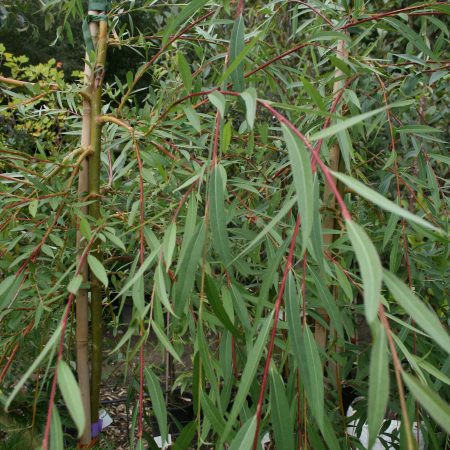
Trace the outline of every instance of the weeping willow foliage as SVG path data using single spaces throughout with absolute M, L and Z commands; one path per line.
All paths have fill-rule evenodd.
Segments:
M 121 79 L 108 72 L 93 126 L 101 131 L 98 192 L 77 193 L 77 179 L 84 160 L 92 161 L 92 148 L 80 147 L 82 104 L 90 94 L 83 82 L 43 79 L 28 84 L 25 72 L 16 71 L 15 80 L 4 64 L 0 81 L 1 156 L 0 281 L 1 401 L 12 416 L 22 409 L 37 439 L 49 432 L 53 448 L 66 448 L 74 442 L 62 434 L 63 425 L 84 429 L 86 423 L 74 369 L 75 294 L 81 289 L 100 289 L 104 337 L 103 382 L 113 371 L 135 405 L 130 448 L 141 448 L 159 434 L 166 440 L 170 429 L 176 447 L 256 449 L 266 432 L 277 449 L 339 449 L 362 448 L 346 417 L 348 398 L 363 397 L 353 405 L 360 428 L 367 422 L 370 446 L 387 427 L 385 417 L 396 417 L 404 426 L 393 436 L 381 436 L 393 448 L 415 448 L 419 427 L 422 446 L 436 450 L 444 448 L 450 431 L 448 301 L 448 138 L 449 99 L 448 4 L 439 1 L 402 7 L 400 1 L 321 1 L 223 2 L 196 0 L 185 3 L 143 1 L 113 1 L 107 13 L 109 52 L 131 47 L 142 61 Z M 71 34 L 70 23 L 84 20 L 87 5 L 78 0 L 45 3 L 49 14 L 60 16 L 59 40 Z M 165 394 L 178 390 L 192 394 L 193 414 L 188 424 L 172 426 Z M 8 125 L 44 122 L 54 142 L 35 135 L 31 150 L 9 136 Z M 95 49 L 86 55 L 94 77 L 98 76 Z M 135 17 L 148 17 L 148 28 L 134 27 Z M 89 267 L 91 283 L 82 283 L 81 266 Z M 121 322 L 127 308 L 132 316 L 125 326 Z M 59 390 L 50 393 L 57 372 Z M 76 244 L 77 225 L 83 245 Z

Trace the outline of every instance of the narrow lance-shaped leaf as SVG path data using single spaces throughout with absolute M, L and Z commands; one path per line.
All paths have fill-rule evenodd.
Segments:
M 127 281 L 124 286 L 115 298 L 117 298 L 124 294 L 131 287 L 136 283 L 139 278 L 143 276 L 144 273 L 151 265 L 153 263 L 160 252 L 160 248 L 157 248 L 145 259 L 143 264 L 139 268 L 137 272 L 132 276 Z
M 253 444 L 254 436 L 256 429 L 256 415 L 248 419 L 244 425 L 240 429 L 231 443 L 229 450 L 250 450 Z
M 373 244 L 370 239 L 362 228 L 352 220 L 346 220 L 348 234 L 357 258 L 363 283 L 364 295 L 364 303 L 366 320 L 370 325 L 377 317 L 377 313 L 381 297 L 382 271 L 381 263 L 377 252 Z
M 293 276 L 289 272 L 286 284 L 285 298 L 286 304 L 286 311 L 289 333 L 291 339 L 294 357 L 299 368 L 300 372 L 311 409 L 321 429 L 323 428 L 324 404 L 324 392 L 322 366 L 318 350 L 316 344 L 307 324 L 302 332 L 303 325 L 301 320 L 299 298 Z
M 383 19 L 383 20 L 389 23 L 400 33 L 406 38 L 409 43 L 417 48 L 426 55 L 433 59 L 438 59 L 438 56 L 427 46 L 425 42 L 420 35 L 413 30 L 409 25 L 405 24 L 399 20 L 392 17 L 387 17 Z
M 142 274 L 138 279 L 137 282 L 133 284 L 132 291 L 132 295 L 133 303 L 141 319 L 142 319 L 144 314 L 145 308 L 145 299 L 144 278 Z
M 163 346 L 174 358 L 177 361 L 181 364 L 184 365 L 184 364 L 180 357 L 170 342 L 168 338 L 164 332 L 158 324 L 154 321 L 152 321 L 152 327 L 159 341 Z
M 225 116 L 226 103 L 226 99 L 224 95 L 220 92 L 219 91 L 215 91 L 208 94 L 208 97 L 210 101 L 218 110 L 219 111 L 222 118 Z
M 450 433 L 450 405 L 443 400 L 436 392 L 426 385 L 423 384 L 414 377 L 404 372 L 402 374 L 406 385 L 412 394 L 438 424 L 448 433 Z
M 227 230 L 226 227 L 226 222 L 224 196 L 224 177 L 225 169 L 220 165 L 216 165 L 211 176 L 210 187 L 210 204 L 211 218 L 210 220 L 213 246 L 222 259 L 222 263 L 226 266 L 231 262 L 231 255 Z
M 165 402 L 162 390 L 158 379 L 151 369 L 148 366 L 144 371 L 147 388 L 150 396 L 152 406 L 152 410 L 157 420 L 160 434 L 162 438 L 163 442 L 168 442 L 168 436 L 167 413 Z
M 175 15 L 173 19 L 169 24 L 164 32 L 162 43 L 162 45 L 165 45 L 173 32 L 193 15 L 206 4 L 210 0 L 193 0 L 188 2 L 179 14 Z
M 404 101 L 396 102 L 386 107 L 383 107 L 357 115 L 341 121 L 337 123 L 310 136 L 310 141 L 314 141 L 335 135 L 339 132 L 351 127 L 373 116 L 378 114 L 383 111 L 395 107 L 399 107 L 406 106 L 410 105 L 413 101 L 406 100 Z
M 233 28 L 231 36 L 229 52 L 229 64 L 231 65 L 239 54 L 244 50 L 244 31 L 245 29 L 244 20 L 241 13 L 236 19 Z M 244 78 L 243 65 L 241 62 L 233 71 L 231 74 L 233 89 L 238 92 L 242 92 L 244 88 Z
M 221 413 L 212 400 L 205 392 L 201 397 L 201 402 L 205 417 L 210 421 L 212 426 L 217 433 L 221 434 L 225 428 L 225 421 Z
M 75 294 L 77 293 L 80 287 L 83 280 L 83 277 L 80 275 L 76 275 L 70 282 L 68 285 L 67 289 L 70 293 Z
M 64 450 L 64 443 L 62 427 L 61 421 L 56 404 L 53 408 L 52 413 L 50 431 L 50 450 Z
M 386 270 L 383 273 L 383 279 L 389 290 L 400 305 L 425 332 L 445 351 L 450 354 L 450 337 L 440 322 L 435 313 L 431 310 L 417 297 L 413 293 L 403 282 L 390 272 Z
M 368 404 L 369 449 L 374 444 L 384 418 L 389 396 L 389 382 L 388 355 L 386 343 L 386 335 L 383 327 L 379 323 L 375 337 L 374 344 L 371 352 L 369 381 Z
M 286 394 L 286 390 L 282 379 L 278 372 L 271 366 L 270 373 L 270 394 L 271 414 L 275 440 L 276 448 L 287 450 L 295 450 L 294 437 L 294 433 L 292 425 L 292 421 L 289 414 L 289 403 Z
M 257 95 L 255 87 L 250 87 L 240 94 L 244 100 L 246 107 L 246 117 L 247 123 L 250 129 L 253 129 L 256 114 L 257 100 Z
M 97 279 L 106 287 L 108 286 L 108 279 L 105 268 L 104 268 L 102 264 L 96 257 L 92 255 L 88 255 L 87 259 L 89 267 Z
M 78 436 L 80 437 L 84 430 L 86 422 L 80 389 L 70 368 L 64 361 L 60 361 L 57 370 L 59 387 L 68 410 L 78 429 Z
M 185 88 L 187 92 L 190 92 L 192 85 L 192 76 L 190 68 L 188 63 L 182 52 L 178 52 L 177 55 L 177 63 L 180 74 Z
M 272 219 L 254 239 L 243 249 L 239 255 L 234 258 L 233 261 L 237 260 L 252 250 L 255 246 L 259 244 L 266 235 L 270 233 L 274 228 L 283 218 L 291 209 L 294 205 L 296 201 L 296 196 L 287 200 L 280 210 Z
M 300 358 L 301 364 L 299 366 L 310 408 L 321 430 L 323 430 L 324 422 L 324 392 L 323 373 L 321 361 L 319 353 L 315 339 L 307 324 L 305 324 L 302 337 L 300 343 Z
M 197 269 L 197 265 L 203 251 L 203 247 L 205 239 L 205 232 L 204 221 L 201 224 L 190 238 L 185 250 L 185 254 L 179 268 L 177 268 L 177 280 L 173 288 L 174 292 L 175 313 L 178 317 L 185 311 L 186 311 L 189 305 L 189 301 L 195 280 L 195 276 Z
M 224 433 L 221 437 L 221 443 L 225 442 L 238 416 L 241 411 L 247 395 L 256 374 L 269 331 L 273 313 L 272 313 L 263 321 L 262 326 L 253 348 L 249 351 L 247 360 L 241 379 L 237 394 L 235 395 L 233 406 L 229 415 Z
M 334 176 L 350 188 L 363 197 L 382 208 L 406 219 L 416 223 L 419 225 L 436 230 L 438 229 L 425 220 L 410 212 L 404 209 L 359 181 L 345 174 L 337 172 L 332 172 Z
M 39 366 L 45 358 L 55 345 L 60 336 L 61 330 L 61 324 L 59 324 L 51 337 L 48 341 L 43 349 L 39 355 L 34 361 L 19 381 L 15 386 L 13 390 L 9 396 L 5 404 L 5 409 L 6 411 L 13 400 L 18 393 L 22 388 L 25 383 L 31 375 Z
M 165 281 L 163 268 L 162 268 L 160 263 L 155 270 L 155 291 L 158 298 L 165 307 L 171 314 L 175 314 L 170 303 L 169 298 L 167 292 Z
M 164 236 L 163 245 L 164 258 L 166 266 L 167 271 L 171 266 L 174 253 L 176 244 L 176 237 L 177 227 L 175 223 L 171 223 L 168 228 Z
M 217 317 L 228 330 L 236 337 L 240 337 L 240 333 L 233 323 L 225 310 L 219 295 L 219 293 L 214 281 L 210 276 L 206 274 L 205 277 L 205 291 L 207 295 L 209 303 L 212 305 L 213 310 Z
M 188 119 L 189 122 L 194 129 L 199 133 L 201 132 L 201 124 L 199 116 L 195 109 L 189 104 L 188 104 L 183 107 L 183 109 L 185 114 Z
M 312 231 L 314 219 L 314 202 L 313 179 L 310 160 L 310 157 L 304 145 L 292 132 L 288 127 L 283 124 L 282 127 L 285 140 L 288 148 L 290 164 L 291 164 L 293 181 L 297 195 L 298 205 L 301 218 L 301 228 L 303 251 L 305 249 Z

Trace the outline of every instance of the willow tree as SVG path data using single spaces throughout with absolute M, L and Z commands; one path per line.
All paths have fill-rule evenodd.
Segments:
M 361 447 L 358 430 L 367 422 L 369 448 L 381 437 L 392 447 L 413 449 L 418 443 L 432 449 L 442 449 L 449 433 L 448 372 L 450 367 L 446 293 L 448 238 L 445 175 L 448 90 L 448 4 L 437 2 L 400 7 L 392 0 L 383 12 L 378 3 L 317 1 L 230 2 L 195 0 L 183 5 L 150 1 L 113 2 L 105 12 L 106 2 L 90 2 L 93 48 L 86 53 L 85 83 L 28 84 L 20 77 L 2 77 L 4 113 L 21 121 L 65 115 L 59 148 L 45 155 L 37 144 L 33 154 L 25 154 L 4 139 L 6 162 L 2 232 L 6 277 L 0 286 L 3 321 L 11 328 L 19 316 L 25 327 L 18 335 L 2 334 L 6 356 L 2 361 L 7 407 L 39 401 L 46 405 L 44 448 L 50 435 L 62 449 L 60 406 L 55 403 L 57 378 L 64 401 L 85 445 L 89 443 L 89 422 L 95 434 L 101 427 L 98 415 L 101 369 L 119 360 L 133 369 L 123 373 L 129 397 L 135 399 L 130 447 L 141 448 L 159 434 L 166 443 L 170 433 L 178 448 L 201 447 L 256 449 L 268 431 L 277 449 Z M 86 384 L 78 374 L 82 395 L 68 363 L 73 359 L 72 324 L 86 323 L 86 311 L 69 321 L 75 294 L 78 306 L 91 300 L 91 407 L 86 403 Z M 133 48 L 143 60 L 122 79 L 107 71 L 106 46 L 117 56 L 122 48 Z M 176 389 L 191 393 L 193 413 L 188 425 L 172 423 L 167 402 Z M 80 1 L 69 0 L 58 6 L 62 18 L 84 14 Z M 403 423 L 395 436 L 382 436 L 393 414 Z M 33 328 L 45 336 L 44 347 L 34 348 L 31 338 Z M 114 336 L 125 331 L 102 351 L 102 328 Z M 132 312 L 125 329 L 120 324 L 120 311 L 129 306 Z M 347 419 L 348 398 L 363 397 L 352 406 L 356 416 Z M 133 18 L 149 17 L 148 27 L 134 28 Z M 58 36 L 71 33 L 65 20 Z M 26 383 L 34 372 L 35 388 Z M 85 327 L 77 343 L 87 340 Z

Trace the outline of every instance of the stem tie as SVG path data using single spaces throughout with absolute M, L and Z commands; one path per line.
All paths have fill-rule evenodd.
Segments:
M 89 53 L 93 51 L 94 47 L 91 35 L 89 28 L 89 23 L 92 22 L 107 21 L 108 17 L 106 13 L 109 9 L 110 0 L 90 0 L 88 6 L 88 11 L 100 11 L 103 13 L 95 14 L 87 14 L 85 19 L 82 25 L 82 30 L 85 43 L 87 50 Z

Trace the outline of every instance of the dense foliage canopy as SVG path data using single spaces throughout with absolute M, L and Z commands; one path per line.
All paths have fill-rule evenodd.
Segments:
M 363 398 L 353 405 L 360 428 L 367 420 L 371 445 L 387 426 L 384 417 L 397 417 L 405 427 L 389 438 L 389 448 L 414 448 L 418 434 L 411 431 L 415 421 L 427 449 L 445 449 L 450 428 L 450 340 L 448 332 L 448 225 L 449 55 L 448 4 L 441 2 L 407 4 L 397 1 L 330 0 L 253 2 L 193 0 L 189 2 L 112 1 L 107 12 L 108 34 L 106 64 L 99 64 L 101 43 L 85 57 L 94 75 L 85 83 L 81 56 L 76 72 L 62 72 L 67 46 L 52 60 L 31 61 L 17 49 L 0 44 L 0 208 L 0 347 L 0 402 L 10 413 L 0 413 L 4 427 L 28 429 L 21 437 L 8 432 L 6 440 L 24 439 L 32 449 L 51 434 L 51 449 L 76 444 L 67 432 L 69 428 L 87 429 L 75 376 L 76 296 L 88 291 L 92 303 L 99 294 L 101 321 L 92 310 L 94 350 L 103 323 L 103 384 L 109 379 L 126 386 L 133 411 L 129 448 L 141 448 L 156 435 L 168 436 L 167 390 L 191 393 L 193 400 L 193 420 L 180 428 L 175 447 L 254 449 L 267 431 L 278 450 L 362 448 L 358 438 L 349 434 L 346 396 Z M 57 28 L 57 40 L 85 48 L 81 25 L 86 16 L 86 2 L 45 0 L 39 13 Z M 35 3 L 22 1 L 2 7 L 10 16 L 7 27 L 18 13 L 32 23 Z M 83 99 L 94 110 L 90 146 L 80 144 L 83 126 Z M 76 188 L 86 160 L 89 167 L 89 193 Z M 21 37 L 27 50 L 33 34 L 24 28 Z M 83 279 L 83 267 L 89 268 L 89 279 Z M 105 438 L 101 445 L 117 448 Z M 124 325 L 124 310 L 132 310 Z M 107 23 L 100 14 L 93 22 Z

